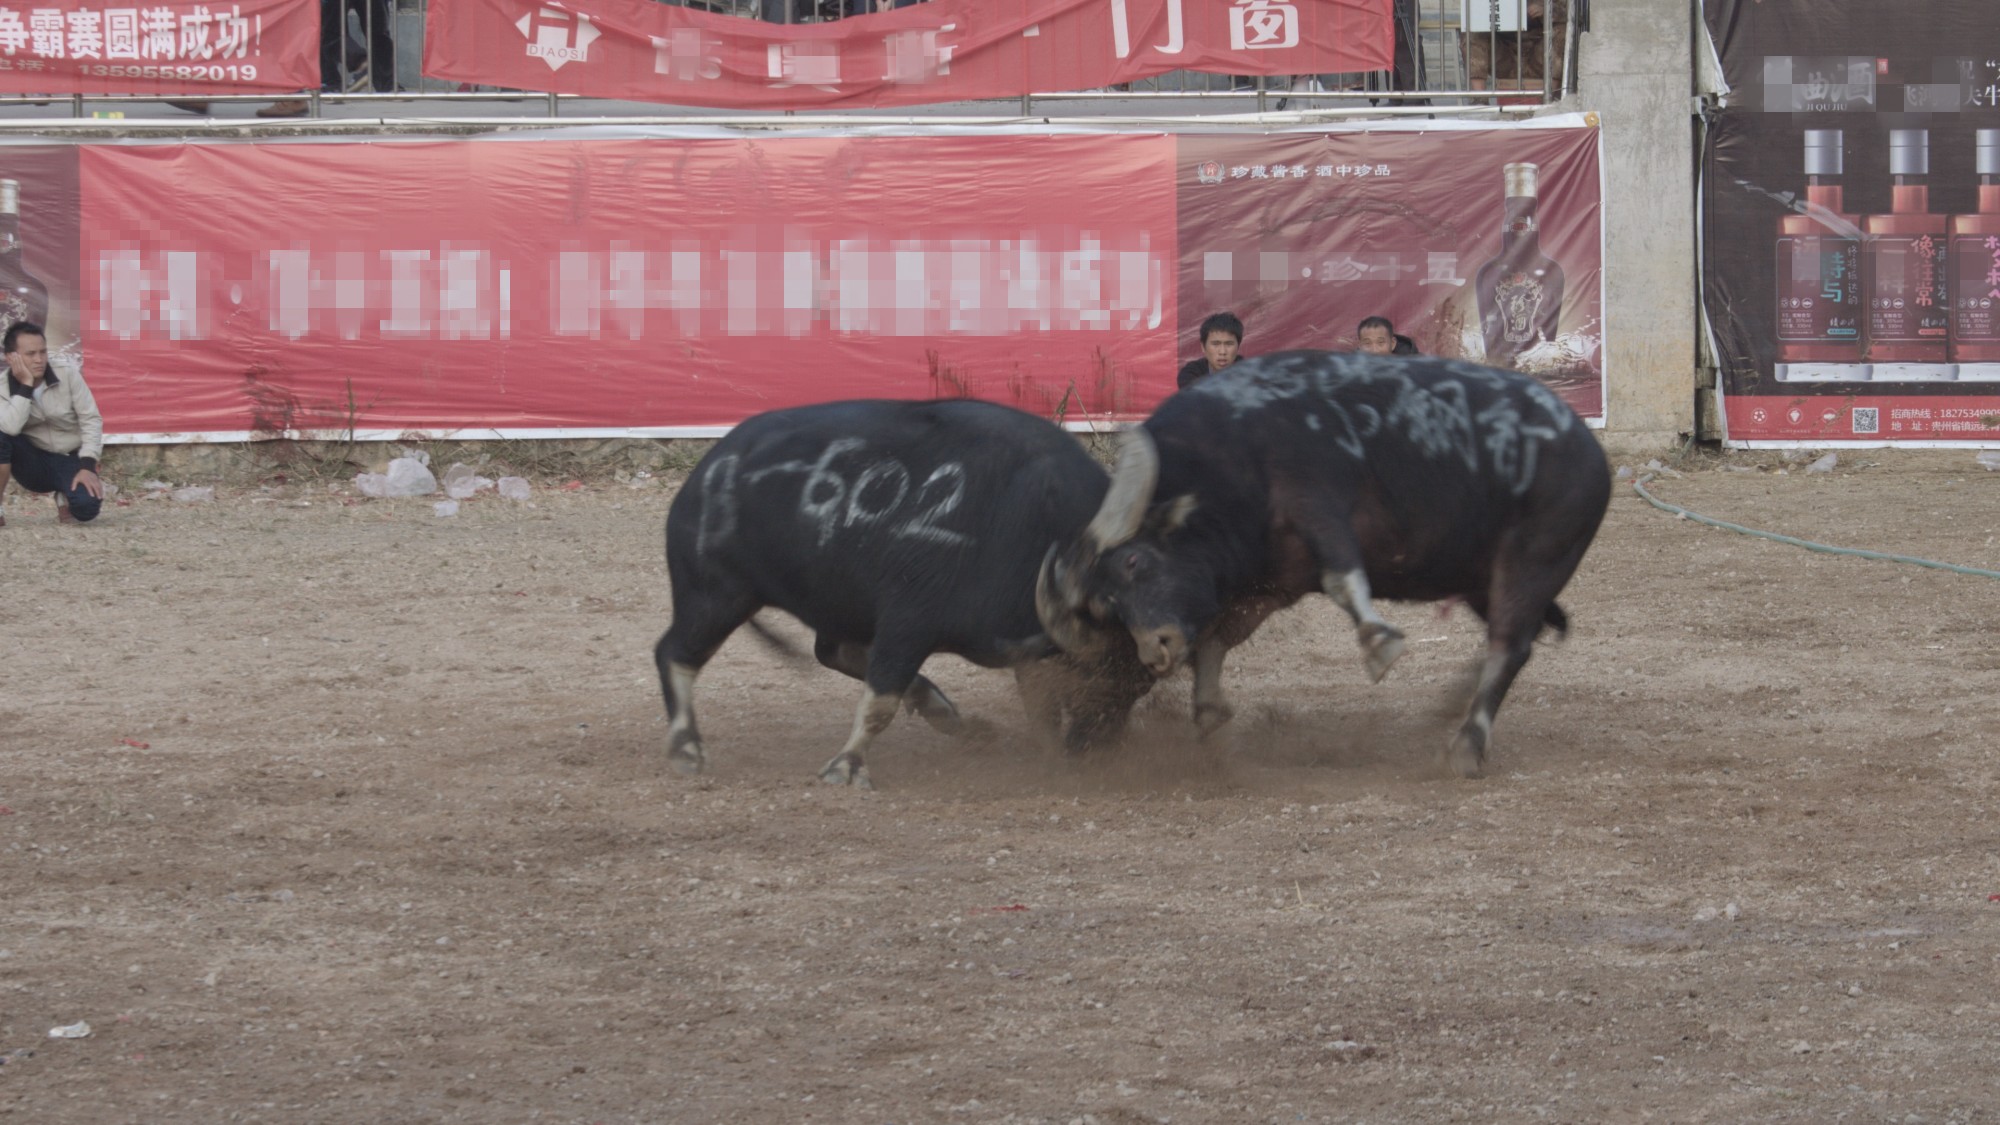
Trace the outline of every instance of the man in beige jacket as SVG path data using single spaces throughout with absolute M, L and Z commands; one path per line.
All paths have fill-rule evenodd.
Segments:
M 45 330 L 38 324 L 23 322 L 11 325 L 0 339 L 8 366 L 6 399 L 0 406 L 0 499 L 11 476 L 27 492 L 56 494 L 60 521 L 88 522 L 99 514 L 104 490 L 97 471 L 103 431 L 101 414 L 80 374 L 59 375 L 49 365 Z M 0 527 L 4 527 L 4 510 L 0 510 Z

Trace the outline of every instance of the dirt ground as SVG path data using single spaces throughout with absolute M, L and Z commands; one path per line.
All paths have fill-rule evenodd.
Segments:
M 825 787 L 813 774 L 845 737 L 858 691 L 845 679 L 738 637 L 700 683 L 711 772 L 694 780 L 669 773 L 651 646 L 668 619 L 660 533 L 671 482 L 541 481 L 528 504 L 483 496 L 444 519 L 423 499 L 359 501 L 350 489 L 223 481 L 213 503 L 146 500 L 131 478 L 97 526 L 59 529 L 49 505 L 10 494 L 0 558 L 9 576 L 0 742 L 0 1117 L 23 1122 L 790 1122 L 1957 1122 L 2000 1117 L 2000 673 L 1994 580 L 1823 554 L 1702 527 L 1649 508 L 1621 482 L 1604 530 L 1566 598 L 1576 634 L 1537 653 L 1500 717 L 1491 777 L 1461 782 L 1435 766 L 1481 643 L 1468 614 L 1389 606 L 1414 643 L 1385 683 L 1367 686 L 1350 628 L 1323 599 L 1289 612 L 1233 657 L 1227 679 L 1240 716 L 1220 745 L 1192 740 L 1184 672 L 1148 698 L 1126 748 L 1077 764 L 1033 747 L 1009 677 L 940 658 L 929 670 L 966 710 L 1001 722 L 998 742 L 968 747 L 901 719 L 869 758 L 877 793 Z M 1705 514 L 1816 540 L 2000 569 L 2000 482 L 1968 452 L 1845 452 L 1830 475 L 1766 454 L 1700 459 L 1653 491 Z M 48 1037 L 83 1020 L 88 1038 Z

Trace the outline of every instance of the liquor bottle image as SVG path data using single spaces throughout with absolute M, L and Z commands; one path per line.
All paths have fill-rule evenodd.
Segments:
M 1556 338 L 1565 285 L 1561 267 L 1541 252 L 1537 211 L 1537 164 L 1511 162 L 1503 167 L 1503 222 L 1500 252 L 1480 267 L 1475 276 L 1475 290 L 1485 344 L 1485 363 L 1498 367 L 1513 367 L 1523 352 Z
M 1981 129 L 1976 132 L 1977 212 L 1951 217 L 1949 254 L 1953 277 L 1949 359 L 1956 363 L 1959 380 L 2000 381 L 2000 129 Z
M 1778 219 L 1776 247 L 1776 380 L 1781 381 L 1857 381 L 1869 378 L 1868 368 L 1862 363 L 1861 246 L 1860 216 L 1845 213 L 1842 177 L 1844 165 L 1844 132 L 1836 128 L 1804 131 L 1805 209 Z
M 46 286 L 25 269 L 20 231 L 19 182 L 11 179 L 0 179 L 0 333 L 17 322 L 26 321 L 46 326 L 49 303 Z
M 1895 129 L 1890 131 L 1891 213 L 1869 215 L 1864 219 L 1863 281 L 1868 313 L 1866 357 L 1872 364 L 1873 381 L 1931 381 L 1954 377 L 1946 358 L 1950 307 L 1947 265 L 1946 216 L 1929 212 L 1928 129 Z

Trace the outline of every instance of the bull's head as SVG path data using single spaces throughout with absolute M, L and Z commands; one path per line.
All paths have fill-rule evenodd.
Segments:
M 1160 471 L 1157 447 L 1143 428 L 1134 428 L 1124 438 L 1118 465 L 1100 510 L 1075 543 L 1050 548 L 1037 579 L 1036 605 L 1043 627 L 1054 642 L 1073 654 L 1089 656 L 1101 651 L 1105 642 L 1099 626 L 1119 624 L 1131 632 L 1141 661 L 1156 675 L 1166 675 L 1181 663 L 1199 630 L 1215 615 L 1213 583 L 1204 580 L 1198 560 L 1174 558 L 1165 550 L 1166 537 L 1181 527 L 1196 505 L 1191 494 L 1158 504 L 1152 502 Z

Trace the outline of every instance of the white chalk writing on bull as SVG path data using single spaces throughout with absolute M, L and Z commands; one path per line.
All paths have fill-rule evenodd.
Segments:
M 805 473 L 799 501 L 799 512 L 817 528 L 817 546 L 825 547 L 839 528 L 879 522 L 895 514 L 910 497 L 911 474 L 901 462 L 891 458 L 872 460 L 851 480 L 833 465 L 837 459 L 864 449 L 867 443 L 858 438 L 842 438 L 829 443 L 814 462 L 791 460 L 768 465 L 743 475 L 753 485 L 774 474 Z M 965 475 L 962 463 L 950 462 L 938 466 L 915 491 L 916 503 L 935 497 L 908 519 L 892 527 L 892 534 L 900 538 L 913 538 L 951 545 L 970 545 L 971 537 L 936 525 L 938 521 L 955 510 L 963 500 Z M 878 502 L 884 488 L 894 490 L 887 502 Z M 863 496 L 873 487 L 876 500 Z
M 1511 399 L 1501 398 L 1480 412 L 1477 419 L 1485 428 L 1485 444 L 1492 457 L 1496 473 L 1507 482 L 1515 496 L 1525 493 L 1533 482 L 1539 443 L 1557 437 L 1557 431 L 1547 426 L 1523 424 L 1517 404 Z
M 738 455 L 730 454 L 713 460 L 703 472 L 701 490 L 702 506 L 697 528 L 697 555 L 705 555 L 711 544 L 720 543 L 734 533 L 737 521 L 736 473 L 741 460 Z
M 1456 453 L 1471 472 L 1477 469 L 1474 422 L 1463 385 L 1455 381 L 1438 383 L 1427 390 L 1405 380 L 1390 408 L 1390 421 L 1401 426 L 1408 440 L 1427 456 L 1435 459 Z
M 1551 390 L 1531 380 L 1510 379 L 1504 373 L 1459 361 L 1443 365 L 1454 377 L 1423 386 L 1397 370 L 1384 370 L 1356 355 L 1336 355 L 1306 359 L 1271 360 L 1253 375 L 1246 371 L 1233 378 L 1208 379 L 1196 384 L 1188 392 L 1224 400 L 1235 416 L 1310 395 L 1333 416 L 1329 428 L 1334 443 L 1357 459 L 1364 454 L 1364 442 L 1388 426 L 1400 432 L 1411 445 L 1430 458 L 1455 456 L 1476 472 L 1482 444 L 1492 455 L 1496 473 L 1518 495 L 1533 481 L 1537 441 L 1552 439 L 1571 425 L 1571 412 Z M 1386 418 L 1370 405 L 1350 401 L 1358 389 L 1370 386 L 1393 387 Z M 1496 403 L 1474 416 L 1466 384 L 1479 384 L 1499 395 Z M 1517 396 L 1529 399 L 1547 424 L 1525 424 Z M 1317 431 L 1322 427 L 1318 415 L 1307 415 L 1307 425 Z
M 875 522 L 893 512 L 901 505 L 909 490 L 909 473 L 899 461 L 887 460 L 875 464 L 864 470 L 855 481 L 848 499 L 843 526 L 850 526 L 858 522 Z M 864 504 L 864 497 L 870 487 L 879 481 L 893 481 L 894 494 L 887 502 L 871 508 Z
M 846 438 L 830 443 L 812 468 L 801 491 L 800 512 L 819 526 L 818 544 L 823 547 L 830 539 L 835 529 L 837 518 L 847 496 L 847 483 L 841 475 L 831 470 L 831 462 L 840 455 L 864 448 L 866 443 L 860 439 Z
M 968 545 L 972 542 L 969 536 L 937 526 L 935 522 L 954 511 L 962 501 L 965 488 L 965 473 L 961 463 L 949 462 L 936 467 L 917 492 L 920 499 L 936 485 L 945 490 L 938 501 L 896 529 L 898 535 L 955 545 Z
M 818 525 L 818 545 L 824 547 L 836 528 L 841 508 L 847 496 L 846 480 L 831 468 L 832 462 L 841 455 L 864 448 L 867 443 L 857 438 L 842 438 L 829 443 L 815 462 L 793 460 L 771 464 L 745 475 L 751 484 L 761 483 L 768 476 L 783 473 L 803 473 L 807 476 L 800 492 L 800 513 Z
M 1329 398 L 1324 404 L 1335 419 L 1335 427 L 1331 436 L 1334 442 L 1356 459 L 1362 458 L 1365 450 L 1363 443 L 1364 435 L 1357 430 L 1345 405 Z M 1368 407 L 1371 422 L 1370 434 L 1379 427 L 1379 415 Z

